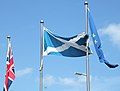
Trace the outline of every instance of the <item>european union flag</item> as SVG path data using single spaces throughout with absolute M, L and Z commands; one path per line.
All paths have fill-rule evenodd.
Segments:
M 54 34 L 46 28 L 44 28 L 44 49 L 43 56 L 50 55 L 50 54 L 53 55 L 60 55 L 68 57 L 79 57 L 86 56 L 87 49 L 86 45 L 88 39 L 88 35 L 84 33 L 79 34 L 75 36 L 68 38 L 61 37 Z M 88 51 L 90 55 L 91 52 L 89 47 L 88 49 L 90 50 Z
M 94 23 L 91 15 L 90 16 L 90 11 L 88 10 L 89 21 L 90 31 L 91 29 L 91 34 L 94 45 L 95 49 L 101 63 L 105 63 L 108 67 L 113 68 L 117 67 L 119 65 L 117 64 L 114 65 L 109 63 L 105 58 L 103 52 L 101 48 L 101 42 L 97 32 L 97 30 Z

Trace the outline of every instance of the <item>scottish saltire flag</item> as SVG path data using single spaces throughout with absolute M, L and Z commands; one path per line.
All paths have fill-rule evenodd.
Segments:
M 94 22 L 91 15 L 90 16 L 90 12 L 88 9 L 89 22 L 91 33 L 92 38 L 96 52 L 98 56 L 101 63 L 105 63 L 109 68 L 114 68 L 118 66 L 118 64 L 112 65 L 114 64 L 110 64 L 105 58 L 103 52 L 101 48 L 101 42 L 99 36 L 97 32 L 97 30 L 95 26 Z
M 61 37 L 56 35 L 52 33 L 51 32 L 51 31 L 44 27 L 44 49 L 43 56 L 50 55 L 48 54 L 55 55 L 60 55 L 68 57 L 79 57 L 86 56 L 87 49 L 86 44 L 88 39 L 88 35 L 84 33 L 79 34 L 75 36 L 68 38 Z M 90 48 L 88 48 L 89 50 L 89 54 L 91 53 Z
M 8 91 L 8 90 L 12 83 L 15 78 L 14 64 L 13 55 L 11 47 L 11 44 L 9 40 L 8 43 L 8 48 L 7 53 L 7 57 L 6 66 L 7 64 L 6 71 L 5 79 L 3 91 Z

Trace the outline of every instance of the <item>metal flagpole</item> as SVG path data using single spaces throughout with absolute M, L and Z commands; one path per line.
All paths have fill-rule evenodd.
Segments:
M 87 49 L 86 62 L 86 91 L 90 91 L 90 69 L 89 64 L 90 66 L 89 61 L 89 53 L 88 52 L 89 42 L 87 40 L 87 46 L 86 44 Z M 84 4 L 85 5 L 86 19 L 86 34 L 88 34 L 88 4 L 87 0 L 86 0 Z
M 41 30 L 40 34 L 41 32 L 40 37 L 40 70 L 39 68 L 40 74 L 40 91 L 43 91 L 43 33 L 44 29 L 43 31 L 44 23 L 44 21 L 42 19 L 40 22 L 40 30 Z
M 8 36 L 7 35 L 8 46 L 8 50 L 9 50 L 10 42 L 10 38 L 12 37 Z M 9 54 L 9 58 L 8 56 L 9 59 L 7 60 L 10 60 L 10 54 L 9 53 L 6 54 Z M 7 52 L 8 52 L 8 51 L 7 50 Z

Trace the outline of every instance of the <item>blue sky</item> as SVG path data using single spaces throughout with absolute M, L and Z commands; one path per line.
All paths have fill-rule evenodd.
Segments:
M 84 0 L 58 0 L 60 1 L 52 0 L 13 0 L 1 0 L 0 3 L 0 89 L 3 90 L 4 79 L 6 64 L 6 59 L 7 43 L 6 36 L 9 35 L 11 36 L 12 47 L 15 64 L 16 78 L 11 86 L 9 91 L 39 91 L 39 80 L 40 48 L 40 25 L 39 23 L 42 18 L 45 22 L 45 26 L 50 29 L 54 33 L 66 37 L 72 36 L 85 31 L 85 17 L 84 4 Z M 119 57 L 120 49 L 120 15 L 119 11 L 120 5 L 119 6 L 120 0 L 89 0 L 89 4 L 94 21 L 99 33 L 103 47 L 102 48 L 106 57 L 106 59 L 112 63 L 116 63 L 120 64 L 120 55 Z M 85 73 L 85 57 L 79 58 L 69 58 L 58 56 L 45 56 L 44 59 L 44 91 L 76 91 L 85 90 L 85 77 L 79 77 L 74 75 L 74 72 L 80 72 Z M 100 63 L 94 50 L 94 47 L 92 41 L 90 41 L 90 46 L 94 54 L 90 56 L 91 86 L 91 91 L 120 91 L 120 74 L 119 67 L 115 69 L 110 69 L 104 64 Z

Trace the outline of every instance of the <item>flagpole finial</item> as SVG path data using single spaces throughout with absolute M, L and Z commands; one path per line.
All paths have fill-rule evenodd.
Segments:
M 8 36 L 7 35 L 7 39 L 10 39 L 12 37 Z
M 88 5 L 88 2 L 86 1 L 85 0 L 84 5 Z
M 44 23 L 43 19 L 42 21 L 41 19 L 40 23 Z

